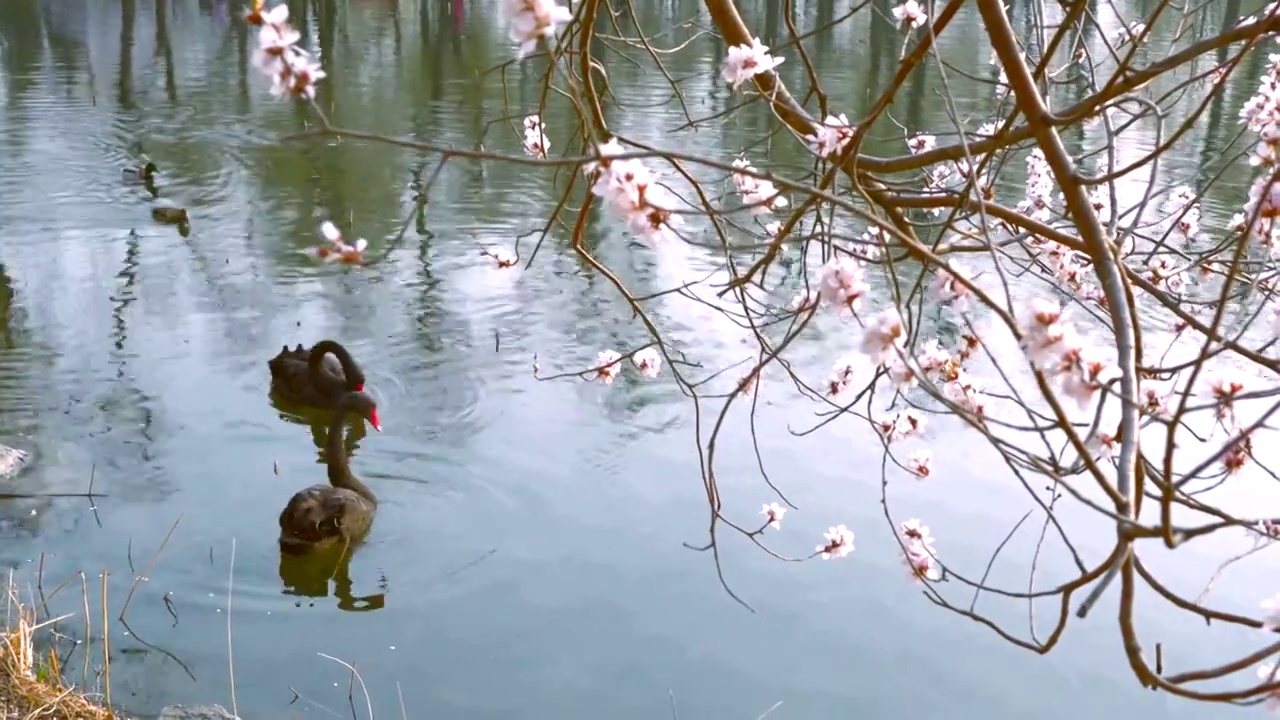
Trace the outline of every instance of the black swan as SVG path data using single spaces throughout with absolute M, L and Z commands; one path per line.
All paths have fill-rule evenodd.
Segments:
M 345 347 L 333 340 L 324 340 L 317 343 L 308 351 L 300 344 L 292 351 L 285 345 L 279 354 L 268 361 L 271 378 L 271 392 L 284 400 L 316 408 L 333 408 L 346 392 L 363 392 L 365 377 L 360 367 Z
M 329 430 L 326 452 L 329 485 L 320 484 L 304 489 L 293 496 L 279 517 L 280 532 L 279 543 L 282 552 L 291 555 L 304 555 L 340 541 L 346 545 L 360 540 L 370 528 L 378 502 L 373 492 L 351 472 L 343 441 L 344 421 L 348 412 L 357 412 L 377 430 L 381 432 L 376 403 L 372 397 L 362 391 L 344 394 L 337 404 Z

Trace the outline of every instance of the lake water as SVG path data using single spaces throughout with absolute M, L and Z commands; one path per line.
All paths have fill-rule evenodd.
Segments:
M 244 717 L 347 715 L 348 672 L 320 652 L 357 665 L 378 716 L 446 718 L 756 718 L 780 702 L 769 717 L 1225 717 L 1242 711 L 1190 703 L 1140 689 L 1127 668 L 1114 620 L 1115 589 L 1087 621 L 1073 620 L 1060 647 L 1043 657 L 1010 646 L 982 627 L 932 606 L 906 578 L 880 504 L 880 445 L 852 425 L 797 439 L 786 431 L 812 423 L 811 408 L 778 380 L 762 385 L 761 447 L 772 474 L 796 504 L 776 540 L 782 552 L 807 554 L 830 524 L 847 523 L 857 534 L 857 552 L 841 561 L 780 564 L 741 539 L 723 542 L 727 580 L 756 612 L 740 607 L 720 587 L 711 558 L 681 545 L 705 542 L 707 516 L 691 404 L 670 379 L 624 377 L 612 385 L 533 377 L 535 353 L 544 374 L 589 368 L 599 350 L 643 344 L 647 336 L 608 282 L 577 259 L 558 230 L 529 269 L 497 270 L 478 251 L 538 229 L 555 201 L 554 172 L 458 160 L 445 168 L 430 195 L 426 237 L 412 227 L 394 242 L 412 208 L 413 178 L 427 160 L 404 150 L 339 141 L 277 145 L 272 138 L 306 128 L 307 112 L 274 100 L 247 62 L 252 40 L 225 1 L 5 0 L 0 6 L 0 257 L 12 296 L 0 349 L 0 440 L 35 452 L 35 464 L 8 492 L 83 493 L 92 477 L 97 497 L 0 500 L 0 557 L 24 588 L 34 585 L 42 562 L 45 591 L 83 570 L 93 610 L 90 659 L 101 665 L 100 576 L 106 571 L 113 703 L 141 714 L 174 702 L 231 704 L 228 612 L 237 704 Z M 320 99 L 341 125 L 473 148 L 485 123 L 537 107 L 537 64 L 484 75 L 512 55 L 493 4 L 474 0 L 290 3 L 330 73 Z M 382 502 L 370 537 L 335 577 L 280 577 L 277 516 L 293 492 L 324 479 L 316 435 L 268 401 L 266 361 L 282 347 L 331 337 L 345 343 L 365 366 L 386 430 L 360 439 L 352 463 Z M 940 473 L 927 483 L 893 483 L 894 512 L 933 525 L 944 557 L 978 570 L 1031 502 L 981 447 L 941 422 L 930 433 Z M 645 111 L 612 111 L 611 124 L 629 137 L 729 160 L 767 125 L 758 109 L 692 133 L 661 74 L 619 62 L 609 67 L 613 90 Z M 884 25 L 859 21 L 816 37 L 808 50 L 854 119 L 890 74 L 902 38 Z M 715 268 L 715 254 L 694 247 L 653 253 L 593 219 L 596 252 L 634 287 L 653 293 Z M 653 309 L 671 341 L 710 369 L 741 361 L 753 352 L 744 333 L 703 306 L 673 296 Z M 1174 669 L 1239 649 L 1244 640 L 1145 599 L 1143 633 Z M 726 511 L 748 519 L 773 497 L 759 477 L 741 411 L 722 442 L 718 470 Z M 724 52 L 705 36 L 668 59 L 691 115 L 709 116 L 736 101 L 716 73 Z M 1199 152 L 1169 158 L 1170 178 L 1224 155 L 1261 65 L 1250 59 L 1233 82 L 1225 115 L 1196 129 Z M 161 195 L 187 205 L 193 220 L 189 237 L 150 221 L 146 192 L 121 184 L 120 168 L 142 149 L 162 167 Z M 320 264 L 306 254 L 327 217 L 369 240 L 376 263 L 356 269 Z M 1193 594 L 1225 552 L 1248 547 L 1243 537 L 1151 559 Z M 914 129 L 944 128 L 946 112 L 933 76 L 922 76 L 902 91 L 893 115 Z M 1270 593 L 1257 566 L 1224 578 L 1215 596 L 1225 609 L 1252 611 Z M 966 11 L 942 48 L 961 67 L 987 68 L 977 13 Z M 704 19 L 694 1 L 638 3 L 645 28 Z M 1221 222 L 1243 201 L 1243 168 L 1207 199 L 1205 226 Z M 838 338 L 797 348 L 794 360 L 820 379 L 843 348 Z M 1023 588 L 1033 541 L 1022 535 L 996 578 Z M 977 117 L 990 110 L 990 89 L 956 77 L 960 112 Z M 1111 531 L 1080 516 L 1083 552 L 1101 558 Z M 844 12 L 846 3 L 807 2 L 800 21 L 809 28 Z M 501 122 L 483 137 L 486 149 L 519 153 L 519 138 Z M 563 107 L 546 112 L 554 152 L 572 144 Z M 785 32 L 770 1 L 743 4 L 766 32 Z M 83 603 L 78 577 L 53 600 L 54 612 L 75 612 Z M 798 167 L 803 157 L 781 137 L 773 154 L 775 167 Z M 883 132 L 867 148 L 902 154 L 901 138 Z M 1026 607 L 990 601 L 990 611 L 1016 623 Z M 799 88 L 804 66 L 791 56 L 783 74 Z M 114 618 L 141 573 L 128 609 L 129 633 Z M 62 631 L 85 637 L 80 617 Z M 80 680 L 81 654 L 66 662 Z

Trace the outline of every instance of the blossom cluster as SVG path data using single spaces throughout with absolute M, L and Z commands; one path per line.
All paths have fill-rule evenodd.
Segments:
M 857 320 L 862 329 L 855 351 L 839 359 L 825 387 L 831 397 L 844 397 L 861 377 L 871 382 L 885 374 L 897 394 L 926 382 L 941 388 L 941 396 L 972 420 L 985 421 L 988 401 L 981 381 L 964 366 L 980 345 L 976 336 L 965 334 L 962 348 L 948 351 L 936 337 L 911 350 L 907 322 L 897 307 L 863 315 L 870 289 L 865 268 L 888 246 L 889 234 L 874 225 L 863 234 L 859 250 L 839 249 L 819 270 L 815 289 L 796 298 L 793 308 L 833 307 Z M 1084 410 L 1120 371 L 1071 327 L 1058 303 L 1036 298 L 1018 316 L 1022 348 L 1032 364 Z M 673 193 L 661 184 L 641 159 L 627 158 L 617 138 L 596 145 L 597 157 L 583 167 L 593 194 L 636 235 L 654 241 L 673 238 L 683 223 Z M 1234 223 L 1280 257 L 1280 229 L 1273 226 L 1280 213 L 1280 189 L 1273 180 L 1280 171 L 1280 55 L 1273 55 L 1256 95 L 1241 111 L 1241 119 L 1260 138 L 1250 161 L 1263 169 Z M 254 0 L 246 20 L 261 29 L 254 64 L 271 78 L 273 95 L 313 99 L 324 69 L 298 44 L 302 36 L 288 25 L 288 7 L 282 4 L 267 11 L 263 0 Z M 553 0 L 502 0 L 510 21 L 509 34 L 521 60 L 573 19 L 572 11 Z M 1103 303 L 1103 295 L 1091 282 L 1090 258 L 1065 244 L 1032 234 L 1027 243 L 1061 283 L 1081 297 Z M 1219 422 L 1233 433 L 1221 458 L 1226 474 L 1238 473 L 1252 456 L 1252 439 L 1237 423 L 1234 410 L 1245 384 L 1227 377 L 1209 382 Z M 971 184 L 985 199 L 995 198 L 986 157 L 977 152 L 925 168 L 924 186 L 931 191 L 954 192 L 954 183 Z M 917 517 L 901 522 L 896 533 L 912 580 L 936 583 L 944 577 L 931 532 Z M 750 43 L 731 46 L 720 74 L 736 90 L 755 81 L 765 86 L 782 61 L 755 37 Z M 1027 188 L 1017 211 L 1038 223 L 1051 224 L 1055 215 L 1055 182 L 1043 153 L 1035 148 L 1027 158 Z M 744 205 L 760 216 L 786 208 L 789 200 L 743 156 L 733 162 L 732 182 Z M 832 114 L 813 124 L 803 139 L 819 158 L 831 159 L 848 152 L 859 130 L 844 114 Z M 963 313 L 974 296 L 969 267 L 948 261 L 935 270 L 929 292 L 939 301 Z M 1164 208 L 1175 232 L 1190 244 L 1200 232 L 1201 213 L 1196 192 L 1179 186 L 1169 193 Z M 929 419 L 915 408 L 905 408 L 871 421 L 885 445 L 923 436 Z M 1145 276 L 1160 289 L 1176 294 L 1186 289 L 1186 271 L 1172 253 L 1147 258 Z M 315 250 L 326 261 L 360 262 L 368 243 L 362 238 L 349 245 L 332 221 L 320 226 L 327 244 Z M 813 552 L 824 559 L 844 558 L 854 551 L 854 533 L 843 524 L 830 526 Z M 547 158 L 551 150 L 542 117 L 535 113 L 523 118 L 523 150 L 532 157 Z M 893 18 L 908 32 L 927 26 L 926 3 L 906 0 L 892 8 Z M 597 355 L 595 367 L 583 373 L 610 384 L 622 373 L 624 355 L 608 348 Z M 664 357 L 660 347 L 644 347 L 628 356 L 635 371 L 648 378 L 660 375 Z M 919 479 L 933 476 L 933 453 L 922 447 L 909 453 L 902 466 Z M 1168 397 L 1144 384 L 1138 399 L 1144 414 L 1168 417 Z M 763 525 L 753 535 L 780 528 L 788 510 L 776 501 L 762 505 Z M 1090 203 L 1101 216 L 1117 214 L 1106 186 L 1089 184 Z M 935 151 L 936 136 L 920 131 L 905 138 L 913 156 Z M 996 96 L 1003 100 L 1010 91 L 1008 75 L 993 54 Z M 520 258 L 502 248 L 481 251 L 501 268 L 514 266 Z M 1118 444 L 1116 436 L 1100 431 L 1090 440 L 1107 458 Z M 739 381 L 738 392 L 753 393 L 765 360 Z M 1280 598 L 1263 604 L 1271 611 L 1263 628 L 1273 632 L 1280 621 Z M 1147 28 L 1140 23 L 1126 28 L 1120 42 L 1137 41 Z M 764 230 L 771 240 L 780 237 L 782 222 L 768 222 Z M 975 136 L 994 136 L 998 124 L 990 121 L 976 131 Z M 1272 666 L 1262 666 L 1258 676 L 1269 682 L 1278 676 Z M 1125 237 L 1120 255 L 1133 251 L 1133 237 Z M 1280 693 L 1271 698 L 1280 707 Z
M 843 153 L 856 132 L 856 126 L 850 123 L 845 114 L 828 115 L 822 123 L 813 125 L 813 132 L 804 138 L 813 152 L 820 157 L 826 158 Z
M 932 382 L 941 386 L 945 397 L 971 414 L 980 422 L 985 419 L 989 400 L 982 390 L 982 383 L 964 367 L 964 363 L 973 356 L 980 344 L 976 336 L 966 335 L 963 347 L 955 354 L 943 348 L 936 337 L 925 342 L 915 356 L 914 361 L 920 372 Z
M 916 29 L 924 25 L 928 20 L 928 15 L 924 12 L 924 8 L 915 0 L 907 0 L 891 10 L 894 17 L 899 23 L 906 24 L 912 29 Z
M 972 278 L 972 272 L 961 263 L 953 262 L 946 267 L 938 270 L 931 289 L 941 302 L 952 304 L 955 309 L 962 311 L 967 308 L 968 299 L 971 294 L 970 289 L 957 278 L 968 280 Z
M 1252 184 L 1243 211 L 1234 216 L 1232 225 L 1235 230 L 1247 233 L 1267 249 L 1272 257 L 1280 256 L 1280 229 L 1274 221 L 1280 214 L 1280 185 L 1275 178 L 1280 166 L 1280 54 L 1270 54 L 1267 69 L 1259 80 L 1257 92 L 1240 109 L 1241 122 L 1259 136 L 1249 162 L 1262 170 Z M 1212 377 L 1208 382 L 1218 421 L 1235 435 L 1230 441 L 1221 459 L 1226 474 L 1236 474 L 1246 465 L 1253 452 L 1251 433 L 1241 430 L 1235 412 L 1235 403 L 1247 387 L 1243 381 L 1234 378 Z M 1279 618 L 1280 596 L 1262 601 L 1262 607 L 1269 612 L 1262 625 L 1263 632 L 1274 632 Z M 1270 684 L 1280 680 L 1280 668 L 1272 664 L 1262 664 L 1256 669 L 1260 682 Z M 1272 691 L 1266 697 L 1266 705 L 1271 710 L 1280 711 L 1280 692 Z M 1262 528 L 1270 543 L 1276 535 L 1274 524 L 1264 522 Z M 1260 13 L 1263 17 L 1273 14 L 1279 9 L 1276 3 L 1271 3 Z M 1280 332 L 1280 307 L 1276 312 L 1276 330 Z M 1252 16 L 1241 23 L 1256 21 Z
M 595 367 L 593 371 L 596 378 L 607 384 L 611 384 L 621 371 L 621 354 L 611 349 L 607 349 L 598 353 Z M 650 346 L 639 350 L 632 354 L 631 359 L 633 364 L 642 375 L 650 378 L 655 377 L 660 373 L 662 362 L 662 356 L 658 349 Z
M 509 37 L 511 41 L 518 44 L 517 59 L 521 60 L 535 50 L 540 40 L 555 36 L 558 27 L 571 21 L 573 16 L 572 11 L 552 0 L 506 0 L 505 7 L 509 22 Z
M 863 299 L 870 288 L 865 279 L 865 265 L 861 260 L 848 256 L 838 256 L 831 259 L 820 268 L 818 275 L 817 301 L 825 304 L 840 307 L 842 311 L 857 312 Z M 812 298 L 806 297 L 799 307 L 805 307 Z
M 282 2 L 269 10 L 265 9 L 265 0 L 254 0 L 251 9 L 245 16 L 246 22 L 259 27 L 259 46 L 254 56 L 254 65 L 272 80 L 271 93 L 277 97 L 292 96 L 314 99 L 316 90 L 315 84 L 327 75 L 316 60 L 298 45 L 302 35 L 288 24 L 289 8 Z
M 1174 227 L 1186 240 L 1194 240 L 1199 233 L 1201 213 L 1197 196 L 1191 188 L 1181 185 L 1172 189 L 1166 204 L 1166 210 L 1170 216 L 1176 218 Z
M 744 172 L 735 172 L 732 177 L 735 187 L 741 196 L 743 203 L 751 208 L 753 214 L 764 214 L 786 207 L 788 203 L 787 199 L 781 195 L 773 182 L 755 177 Z M 733 165 L 736 169 L 753 173 L 759 172 L 743 156 L 734 160 Z
M 922 525 L 919 519 L 913 518 L 900 523 L 900 538 L 904 552 L 904 560 L 911 573 L 912 578 L 919 581 L 925 580 L 934 581 L 940 579 L 941 573 L 937 563 L 934 547 L 935 538 L 931 534 L 929 527 Z
M 875 423 L 877 428 L 887 443 L 894 443 L 908 438 L 920 436 L 927 424 L 927 418 L 914 409 L 906 409 L 886 418 L 882 418 Z
M 504 247 L 495 247 L 493 248 L 482 248 L 481 254 L 493 260 L 497 268 L 501 269 L 514 267 L 519 262 L 519 257 L 513 252 Z
M 1065 396 L 1075 400 L 1082 409 L 1086 409 L 1103 386 L 1120 375 L 1117 367 L 1102 357 L 1097 349 L 1086 345 L 1084 340 L 1064 318 L 1064 309 L 1056 302 L 1035 298 L 1028 305 L 1020 321 L 1020 328 L 1023 335 L 1022 346 L 1030 361 L 1047 376 L 1056 379 L 1060 390 Z
M 1007 72 L 993 48 L 990 58 L 989 63 L 998 69 L 998 75 L 995 82 L 994 97 L 997 102 L 1002 102 L 1008 95 L 1012 89 L 1009 83 Z M 1023 58 L 1025 62 L 1025 54 Z
M 546 136 L 545 125 L 538 114 L 531 114 L 523 119 L 523 146 L 526 153 L 534 157 L 547 158 L 549 151 L 549 141 Z
M 683 224 L 683 219 L 675 213 L 675 197 L 659 183 L 639 158 L 618 158 L 625 152 L 616 138 L 612 138 L 596 147 L 601 159 L 584 164 L 583 171 L 593 182 L 591 193 L 604 200 L 611 211 L 625 219 L 631 232 L 654 241 L 676 237 L 676 229 Z
M 1017 206 L 1018 211 L 1041 223 L 1049 221 L 1052 215 L 1052 196 L 1055 185 L 1052 174 L 1042 150 L 1037 147 L 1030 152 L 1026 160 L 1027 172 L 1027 195 Z
M 1209 394 L 1214 407 L 1216 421 L 1231 435 L 1221 459 L 1224 471 L 1229 475 L 1234 475 L 1240 472 L 1253 456 L 1252 434 L 1242 427 L 1236 414 L 1236 403 L 1247 390 L 1247 384 L 1236 376 L 1226 375 L 1212 375 L 1206 378 Z
M 975 166 L 982 163 L 983 154 L 972 152 L 972 164 L 969 158 L 960 158 L 954 161 L 939 163 L 932 166 L 924 173 L 924 183 L 927 190 L 935 192 L 942 192 L 973 180 L 981 196 L 988 201 L 994 198 L 994 189 L 987 170 L 977 175 Z M 919 132 L 907 138 L 906 143 L 909 151 L 913 156 L 929 152 L 937 148 L 937 137 L 931 134 Z M 972 135 L 977 139 L 994 136 L 999 127 L 997 122 L 985 122 Z M 942 208 L 934 208 L 932 213 L 939 216 L 942 212 Z
M 1268 249 L 1273 257 L 1280 256 L 1280 229 L 1273 220 L 1280 214 L 1280 184 L 1273 179 L 1280 160 L 1280 54 L 1272 54 L 1265 72 L 1260 76 L 1258 90 L 1240 109 L 1240 118 L 1250 131 L 1257 134 L 1258 141 L 1251 156 L 1251 163 L 1263 169 L 1251 185 L 1243 212 L 1237 213 L 1233 219 L 1233 225 L 1237 230 L 1246 231 Z
M 853 255 L 863 260 L 870 262 L 878 260 L 889 243 L 890 237 L 889 233 L 879 226 L 871 226 L 861 234 L 850 251 Z
M 857 351 L 843 356 L 836 362 L 825 384 L 826 393 L 836 401 L 843 400 L 849 390 L 878 370 L 885 371 L 895 390 L 903 391 L 914 387 L 921 375 L 940 386 L 945 397 L 971 414 L 980 422 L 986 418 L 988 400 L 979 381 L 962 366 L 981 345 L 976 337 L 966 334 L 963 348 L 955 354 L 943 349 L 936 338 L 926 341 L 913 358 L 906 351 L 907 328 L 901 314 L 893 307 L 866 319 Z M 820 269 L 817 294 L 804 293 L 792 303 L 793 308 L 809 308 L 822 302 L 856 313 L 869 288 L 863 277 L 863 263 L 853 258 L 834 258 Z M 913 408 L 875 421 L 875 427 L 887 444 L 923 435 L 928 419 Z M 962 310 L 970 292 L 956 277 L 970 278 L 970 271 L 958 263 L 952 263 L 940 271 L 933 289 L 941 299 L 953 303 Z M 932 475 L 932 453 L 925 448 L 908 455 L 905 467 L 916 476 L 923 478 Z
M 341 262 L 353 264 L 361 263 L 368 243 L 364 238 L 358 238 L 355 242 L 350 244 L 346 243 L 340 230 L 330 221 L 325 221 L 321 226 L 321 232 L 328 245 L 320 245 L 316 250 L 316 255 L 328 262 Z

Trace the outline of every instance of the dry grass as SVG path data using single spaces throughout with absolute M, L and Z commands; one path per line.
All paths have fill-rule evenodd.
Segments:
M 117 717 L 77 689 L 64 683 L 56 653 L 51 651 L 47 658 L 37 654 L 34 641 L 37 631 L 62 619 L 57 617 L 38 624 L 34 610 L 23 605 L 14 586 L 10 580 L 5 616 L 6 626 L 0 634 L 0 720 L 51 718 L 59 720 L 109 720 Z

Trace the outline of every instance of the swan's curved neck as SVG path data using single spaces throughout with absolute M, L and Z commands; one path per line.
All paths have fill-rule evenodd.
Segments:
M 358 367 L 354 359 L 347 349 L 339 343 L 329 340 L 325 340 L 315 344 L 312 348 L 308 360 L 308 367 L 311 378 L 315 378 L 319 372 L 325 356 L 331 353 L 337 358 L 348 381 L 358 373 Z M 362 390 L 362 387 L 352 387 L 348 389 Z
M 330 483 L 335 487 L 349 489 L 370 500 L 376 500 L 373 492 L 351 472 L 345 446 L 345 418 L 347 414 L 347 408 L 339 404 L 330 426 L 327 441 L 326 458 Z

